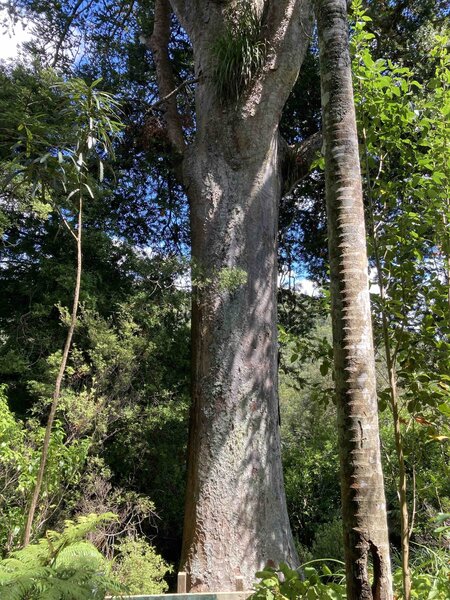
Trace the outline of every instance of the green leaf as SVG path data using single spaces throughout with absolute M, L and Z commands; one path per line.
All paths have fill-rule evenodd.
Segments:
M 320 372 L 322 376 L 326 376 L 328 374 L 329 368 L 329 363 L 327 362 L 322 362 L 320 366 Z
M 443 403 L 438 405 L 438 408 L 441 413 L 447 417 L 450 418 L 450 405 L 447 403 Z

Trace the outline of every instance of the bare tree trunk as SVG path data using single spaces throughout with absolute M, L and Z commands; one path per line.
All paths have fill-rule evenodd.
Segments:
M 341 466 L 341 483 L 347 582 L 348 600 L 392 600 L 392 591 L 386 509 L 379 439 L 375 369 L 368 285 L 368 268 L 361 181 L 348 40 L 347 5 L 345 0 L 316 0 L 320 50 L 324 139 L 325 143 L 326 187 L 328 222 L 335 372 Z
M 32 498 L 28 512 L 24 536 L 23 545 L 25 546 L 29 544 L 31 535 L 33 522 L 42 485 L 47 461 L 51 435 L 58 402 L 60 397 L 60 393 L 62 381 L 65 371 L 70 350 L 74 331 L 76 325 L 80 291 L 81 285 L 82 261 L 82 196 L 80 191 L 78 214 L 78 224 L 76 236 L 77 256 L 77 263 L 76 278 L 70 324 L 67 334 L 60 366 L 55 383 L 53 398 L 47 422 L 37 478 Z
M 190 576 L 190 590 L 234 590 L 236 576 L 243 576 L 248 587 L 253 582 L 256 571 L 269 561 L 296 564 L 297 558 L 288 520 L 282 476 L 278 416 L 276 311 L 278 203 L 281 187 L 278 164 L 277 135 L 275 131 L 270 145 L 255 149 L 255 154 L 246 159 L 240 154 L 240 164 L 233 165 L 217 151 L 215 156 L 196 148 L 196 157 L 202 156 L 201 166 L 195 158 L 196 176 L 189 189 L 195 199 L 192 203 L 192 254 L 199 278 L 193 305 L 193 403 L 189 449 L 189 466 L 182 561 Z
M 194 143 L 184 149 L 179 138 L 179 120 L 172 110 L 176 102 L 171 93 L 174 86 L 168 63 L 160 58 L 168 55 L 162 46 L 167 44 L 167 37 L 157 25 L 151 40 L 161 95 L 170 96 L 173 105 L 166 107 L 167 130 L 174 147 L 183 154 L 182 168 L 184 185 L 190 202 L 194 291 L 192 327 L 193 366 L 192 386 L 193 400 L 190 429 L 185 523 L 181 567 L 187 571 L 189 591 L 233 591 L 239 575 L 250 588 L 256 572 L 268 561 L 296 564 L 297 559 L 287 514 L 282 475 L 278 419 L 276 306 L 278 204 L 281 194 L 281 147 L 278 124 L 283 106 L 294 83 L 309 40 L 312 13 L 310 0 L 280 0 L 275 3 L 252 0 L 247 3 L 199 2 L 195 0 L 171 0 L 170 4 L 193 44 L 195 76 L 199 81 L 196 91 L 196 134 Z M 265 61 L 249 86 L 235 102 L 227 103 L 214 86 L 214 44 L 226 30 L 227 25 L 249 7 L 262 18 L 261 39 L 267 40 L 268 53 Z M 167 0 L 158 0 L 160 10 L 167 10 Z

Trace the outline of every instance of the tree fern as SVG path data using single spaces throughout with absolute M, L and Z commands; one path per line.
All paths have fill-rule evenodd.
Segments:
M 91 562 L 89 563 L 93 564 L 97 563 L 101 565 L 104 560 L 104 557 L 92 543 L 85 541 L 78 542 L 75 542 L 65 546 L 58 554 L 55 559 L 54 564 L 55 568 L 66 566 L 74 563 L 74 560 Z
M 10 557 L 0 561 L 0 600 L 10 600 L 89 600 L 103 597 L 107 591 L 120 593 L 124 588 L 114 580 L 111 574 L 110 564 L 94 545 L 83 538 L 91 532 L 103 524 L 117 518 L 112 512 L 99 515 L 80 516 L 76 521 L 66 521 L 63 532 L 47 531 L 46 536 L 35 544 L 31 544 L 20 550 L 12 553 Z

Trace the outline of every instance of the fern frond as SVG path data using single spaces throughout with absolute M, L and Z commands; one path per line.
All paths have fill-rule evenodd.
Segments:
M 124 588 L 112 578 L 110 565 L 93 544 L 83 539 L 89 533 L 98 527 L 117 518 L 112 512 L 99 515 L 79 516 L 76 521 L 66 521 L 63 532 L 48 531 L 45 537 L 35 544 L 31 544 L 22 549 L 12 553 L 10 557 L 0 561 L 0 598 L 6 600 L 27 600 L 31 599 L 48 600 L 86 600 L 103 599 L 107 590 L 120 593 Z
M 74 561 L 81 562 L 87 562 L 88 564 L 101 566 L 106 562 L 104 557 L 92 543 L 85 541 L 81 541 L 68 545 L 60 551 L 54 562 L 54 567 L 57 568 L 60 566 L 73 564 Z
M 0 579 L 0 598 L 4 598 L 10 600 L 19 600 L 36 597 L 39 591 L 41 582 L 47 580 L 51 577 L 51 569 L 42 566 L 41 568 L 22 572 L 9 573 L 9 579 Z
M 109 512 L 98 515 L 96 514 L 82 515 L 77 517 L 76 521 L 70 520 L 65 520 L 65 527 L 62 533 L 51 531 L 46 532 L 47 538 L 53 542 L 59 548 L 80 541 L 86 537 L 86 535 L 105 524 L 117 520 L 117 516 L 113 513 Z
M 30 568 L 47 565 L 48 561 L 49 550 L 47 541 L 45 539 L 41 539 L 38 543 L 29 545 L 19 550 L 12 552 L 8 560 L 15 559 L 21 563 L 28 566 Z

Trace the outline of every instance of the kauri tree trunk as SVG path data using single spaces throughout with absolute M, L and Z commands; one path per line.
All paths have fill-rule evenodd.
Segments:
M 192 201 L 192 255 L 199 272 L 199 283 L 195 293 L 193 311 L 193 402 L 189 449 L 189 464 L 183 550 L 193 589 L 234 589 L 236 575 L 243 576 L 248 585 L 254 580 L 255 572 L 269 560 L 296 563 L 296 556 L 289 526 L 282 481 L 278 418 L 276 300 L 277 278 L 277 216 L 281 185 L 278 164 L 276 129 L 260 149 L 254 143 L 248 156 L 238 153 L 239 163 L 233 165 L 221 151 L 221 145 L 230 151 L 231 140 L 218 139 L 215 155 L 195 149 L 194 175 L 190 190 Z
M 374 357 L 368 285 L 368 267 L 357 135 L 348 44 L 347 0 L 316 0 L 320 52 L 328 224 L 335 372 L 341 466 L 341 483 L 348 600 L 392 600 L 392 590 L 385 500 L 380 451 Z
M 165 114 L 172 143 L 181 155 L 182 180 L 190 203 L 194 288 L 192 334 L 193 356 L 193 402 L 191 415 L 182 568 L 188 575 L 188 591 L 234 591 L 237 575 L 250 587 L 256 572 L 269 560 L 296 564 L 297 559 L 286 510 L 281 464 L 278 416 L 276 306 L 278 205 L 281 194 L 282 146 L 278 126 L 282 108 L 295 81 L 310 38 L 312 11 L 310 0 L 293 0 L 230 2 L 187 0 L 171 0 L 170 4 L 192 42 L 196 77 L 196 136 L 189 147 L 180 138 L 181 125 L 173 115 L 175 95 L 166 100 Z M 238 96 L 231 100 L 221 97 L 214 80 L 217 64 L 213 48 L 218 39 L 249 10 L 260 18 L 261 28 L 258 43 L 264 43 L 267 52 L 257 71 Z M 149 44 L 154 56 L 160 90 L 170 90 L 167 44 L 169 24 L 167 0 L 156 0 L 155 29 Z

